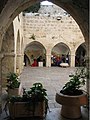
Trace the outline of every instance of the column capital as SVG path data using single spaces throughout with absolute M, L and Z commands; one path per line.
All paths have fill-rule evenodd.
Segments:
M 70 56 L 75 56 L 75 54 L 71 54 Z
M 51 54 L 46 54 L 46 56 L 51 56 Z

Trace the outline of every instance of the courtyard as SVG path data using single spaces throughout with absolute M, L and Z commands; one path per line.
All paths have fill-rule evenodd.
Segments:
M 89 9 L 89 0 L 83 0 L 85 1 L 79 0 L 78 1 L 72 0 L 55 0 L 51 2 L 57 6 L 57 8 L 53 5 L 48 6 L 43 4 L 40 11 L 40 2 L 45 0 L 16 0 L 12 2 L 12 0 L 1 0 L 0 5 L 1 3 L 0 10 L 0 114 L 0 120 L 8 120 L 8 115 L 5 114 L 5 108 L 1 114 L 2 105 L 6 102 L 7 94 L 3 86 L 5 82 L 7 73 L 11 72 L 15 72 L 19 71 L 20 79 L 23 87 L 29 89 L 33 83 L 37 82 L 41 82 L 47 90 L 48 97 L 49 101 L 49 110 L 45 119 L 46 120 L 68 120 L 60 115 L 61 107 L 62 106 L 55 102 L 55 98 L 56 92 L 60 92 L 60 90 L 69 78 L 69 74 L 73 72 L 76 68 L 74 67 L 80 67 L 84 66 L 85 67 L 90 68 L 90 58 L 89 25 L 89 17 L 88 13 Z M 65 59 L 68 55 L 68 62 L 70 67 L 64 68 L 58 67 L 54 67 L 59 65 L 61 64 L 56 65 L 57 62 L 50 58 L 55 58 L 55 60 L 59 60 L 60 64 L 63 55 Z M 32 61 L 39 58 L 41 55 L 43 59 L 37 62 L 44 62 L 44 67 L 32 67 Z M 77 120 L 89 120 L 88 114 L 88 110 L 82 106 L 81 108 L 82 114 L 82 118 Z M 87 91 L 89 88 L 89 83 L 86 84 L 88 85 L 83 88 Z M 60 12 L 58 7 L 62 8 L 66 11 Z M 30 7 L 31 14 L 27 9 Z M 33 8 L 36 6 L 37 10 Z M 47 0 L 50 2 L 52 0 Z M 62 62 L 66 62 L 66 60 Z M 26 67 L 23 66 L 26 65 Z
M 47 114 L 45 120 L 66 120 L 68 119 L 64 118 L 60 115 L 61 105 L 56 102 L 55 99 L 55 95 L 57 91 L 58 93 L 63 86 L 69 79 L 69 74 L 74 73 L 76 68 L 74 67 L 69 67 L 65 68 L 59 67 L 32 67 L 28 66 L 23 69 L 23 71 L 20 76 L 20 80 L 22 84 L 23 87 L 27 89 L 29 89 L 33 84 L 34 83 L 38 82 L 42 83 L 44 87 L 47 91 L 49 103 L 49 109 Z M 88 110 L 82 106 L 81 108 L 82 114 L 82 118 L 76 120 L 88 120 Z M 1 116 L 1 119 L 0 120 L 4 120 L 5 119 L 5 115 L 6 115 L 4 111 L 3 112 Z M 36 118 L 35 120 L 37 120 Z M 84 88 L 85 90 L 85 87 Z

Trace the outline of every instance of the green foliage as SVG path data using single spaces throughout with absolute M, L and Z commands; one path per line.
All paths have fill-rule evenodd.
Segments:
M 8 101 L 12 103 L 17 102 L 26 102 L 29 104 L 25 107 L 27 107 L 27 109 L 31 109 L 31 107 L 32 105 L 34 109 L 38 104 L 38 102 L 45 102 L 45 113 L 47 113 L 48 105 L 48 101 L 47 96 L 46 89 L 44 89 L 42 84 L 40 83 L 34 83 L 32 87 L 31 86 L 30 90 L 23 89 L 23 95 L 21 96 L 10 96 Z
M 66 83 L 60 92 L 67 95 L 77 95 L 82 94 L 82 90 L 79 89 L 84 85 L 85 85 L 86 80 L 87 76 L 87 73 L 84 68 L 81 69 L 77 69 L 75 73 L 75 74 L 70 75 L 68 76 L 72 79 L 68 80 L 70 81 Z
M 28 101 L 32 101 L 36 102 L 40 101 L 38 102 L 43 101 L 45 101 L 43 100 L 48 101 L 47 96 L 46 89 L 44 89 L 42 84 L 40 83 L 35 83 L 32 85 L 34 86 L 29 89 L 31 90 L 27 90 L 23 88 L 23 96 L 19 97 L 21 96 L 16 97 L 16 96 L 11 97 L 10 100 L 13 102 L 24 101 L 22 102 Z
M 37 13 L 40 8 L 40 3 L 37 3 L 31 6 L 25 10 L 23 11 L 28 13 L 30 13 L 28 12 Z
M 9 73 L 7 77 L 7 87 L 11 89 L 18 88 L 20 84 L 20 82 L 18 80 L 18 75 L 15 73 Z
M 29 38 L 35 40 L 35 35 L 33 33 L 32 36 Z
M 47 99 L 47 96 L 46 89 L 44 89 L 42 84 L 40 83 L 35 83 L 34 82 L 33 87 L 30 88 L 30 91 L 28 91 L 29 96 L 31 96 L 33 100 L 38 101 L 42 101 Z

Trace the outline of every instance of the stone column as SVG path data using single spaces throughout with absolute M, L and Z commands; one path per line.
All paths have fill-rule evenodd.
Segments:
M 16 73 L 20 74 L 20 69 L 21 65 L 20 61 L 21 63 L 20 59 L 21 55 L 19 54 L 17 54 L 16 59 Z
M 47 48 L 46 53 L 46 67 L 51 67 L 51 49 L 49 48 Z
M 51 67 L 51 55 L 48 55 L 47 53 L 46 58 L 46 67 Z
M 71 57 L 70 55 L 71 60 L 70 61 L 70 65 L 71 67 L 75 67 L 75 51 L 73 54 L 71 51 Z
M 22 59 L 21 57 L 22 63 L 21 71 L 22 70 L 24 69 L 24 54 L 22 54 Z
M 16 71 L 19 75 L 22 71 L 23 67 L 23 55 L 22 54 L 18 54 L 17 56 L 16 65 Z
M 14 63 L 14 71 L 16 74 L 16 60 L 17 56 L 15 52 Z
M 2 94 L 2 62 L 4 55 L 0 53 L 0 97 Z M 2 111 L 2 105 L 1 96 L 0 99 L 0 114 Z

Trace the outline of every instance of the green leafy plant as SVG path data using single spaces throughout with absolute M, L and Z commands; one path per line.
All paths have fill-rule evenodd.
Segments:
M 66 95 L 81 95 L 83 93 L 81 89 L 80 88 L 84 86 L 86 81 L 86 79 L 88 75 L 84 68 L 80 69 L 77 69 L 75 73 L 76 74 L 74 74 L 68 76 L 72 79 L 68 80 L 70 81 L 65 84 L 60 92 Z
M 29 38 L 35 40 L 35 35 L 33 33 L 32 36 Z
M 45 102 L 45 115 L 47 113 L 48 105 L 48 100 L 47 96 L 46 89 L 44 89 L 42 84 L 40 83 L 34 83 L 32 87 L 31 86 L 30 90 L 25 90 L 27 89 L 23 88 L 23 95 L 21 96 L 10 96 L 9 101 L 10 102 L 12 103 L 17 102 L 26 102 L 29 104 L 25 106 L 28 108 L 26 109 L 31 109 L 32 105 L 34 109 L 32 110 L 35 110 L 35 108 L 38 104 L 40 102 Z
M 19 88 L 20 82 L 18 80 L 18 75 L 15 73 L 10 72 L 7 77 L 7 88 L 14 89 L 15 88 Z
M 30 88 L 30 92 L 29 90 L 28 93 L 32 98 L 33 100 L 38 101 L 42 101 L 47 99 L 47 96 L 46 89 L 44 89 L 42 84 L 40 83 L 35 83 L 34 82 L 33 87 Z

